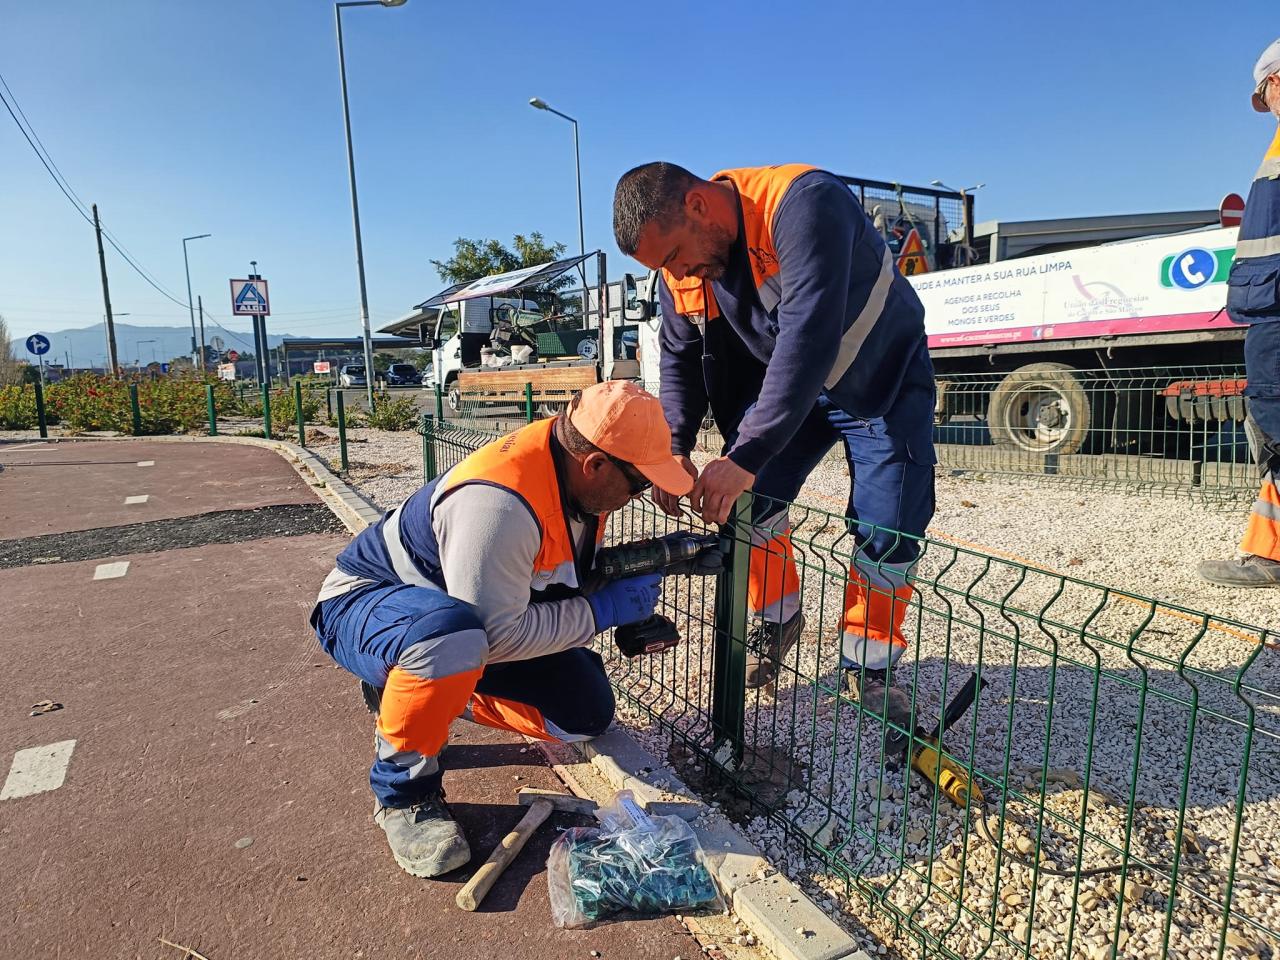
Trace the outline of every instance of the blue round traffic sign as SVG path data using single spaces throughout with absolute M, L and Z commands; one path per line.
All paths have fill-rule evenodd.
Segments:
M 48 338 L 41 334 L 32 334 L 25 342 L 27 351 L 38 356 L 49 352 L 50 348 L 50 342 Z
M 1173 284 L 1183 289 L 1191 290 L 1196 289 L 1210 282 L 1217 271 L 1217 260 L 1211 252 L 1202 248 L 1190 248 L 1172 258 L 1170 265 L 1170 279 Z

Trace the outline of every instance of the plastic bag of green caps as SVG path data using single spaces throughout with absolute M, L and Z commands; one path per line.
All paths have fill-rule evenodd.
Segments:
M 649 816 L 636 804 L 631 791 L 622 791 L 599 814 L 600 828 L 573 828 L 565 831 L 553 844 L 548 860 L 548 880 L 553 919 L 559 927 L 583 927 L 622 912 L 646 915 L 696 911 L 723 912 L 726 908 L 705 861 L 695 833 L 685 821 L 675 816 Z

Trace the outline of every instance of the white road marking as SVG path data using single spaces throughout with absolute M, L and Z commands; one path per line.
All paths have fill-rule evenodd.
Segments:
M 125 505 L 145 504 L 149 499 L 149 495 L 135 495 L 133 496 L 127 496 L 124 501 Z
M 138 461 L 137 464 L 138 467 L 149 467 L 154 466 L 155 462 L 154 460 L 146 460 L 142 461 Z
M 127 573 L 130 563 L 129 561 L 100 564 L 96 566 L 93 580 L 102 580 L 123 577 Z
M 0 792 L 0 801 L 32 795 L 57 789 L 63 784 L 76 741 L 72 739 L 43 746 L 24 749 L 15 753 L 8 775 Z

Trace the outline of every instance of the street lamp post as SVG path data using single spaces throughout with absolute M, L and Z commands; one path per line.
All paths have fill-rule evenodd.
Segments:
M 402 6 L 407 0 L 347 0 L 335 4 L 335 18 L 349 177 L 360 301 L 360 309 L 369 410 L 373 410 L 374 390 L 374 376 L 372 344 L 358 205 L 356 178 L 350 120 L 341 17 L 343 7 L 378 5 L 389 7 Z
M 538 97 L 532 97 L 528 103 L 534 108 L 552 113 L 568 121 L 573 125 L 575 160 L 575 171 L 577 194 L 577 207 L 579 227 L 580 255 L 585 256 L 585 246 L 583 220 L 583 211 L 580 168 L 579 135 L 578 123 L 575 118 L 555 109 Z M 587 287 L 584 261 L 579 266 L 583 284 L 583 315 L 585 319 L 587 311 Z M 602 306 L 602 311 L 607 307 Z
M 194 369 L 201 370 L 201 364 L 198 359 L 195 318 L 194 305 L 192 301 L 187 245 L 188 241 L 210 237 L 212 234 L 203 234 L 183 238 L 184 264 L 185 269 L 188 295 L 188 303 L 191 322 L 192 363 Z
M 155 349 L 156 339 L 144 339 L 135 341 L 135 368 L 140 367 L 140 347 L 144 344 L 151 344 L 151 349 L 153 357 L 153 364 L 155 361 Z

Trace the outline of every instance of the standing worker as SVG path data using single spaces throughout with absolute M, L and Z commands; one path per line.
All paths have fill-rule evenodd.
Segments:
M 923 324 L 924 306 L 896 268 L 892 254 L 845 183 L 828 172 L 800 164 L 726 170 L 705 181 L 673 163 L 653 162 L 628 171 L 616 185 L 614 232 L 620 250 L 661 273 L 661 402 L 673 434 L 673 452 L 696 482 L 689 505 L 708 522 L 724 522 L 738 497 L 749 488 L 754 494 L 748 601 L 758 623 L 751 635 L 747 683 L 755 688 L 771 681 L 804 628 L 787 508 L 815 466 L 836 442 L 843 443 L 852 483 L 847 512 L 856 548 L 845 591 L 841 647 L 847 685 L 869 711 L 911 731 L 911 696 L 891 680 L 890 669 L 907 646 L 901 627 L 913 591 L 910 582 L 923 535 L 934 511 L 933 376 Z M 725 440 L 724 451 L 698 474 L 689 455 L 708 406 Z M 679 513 L 678 496 L 657 492 L 654 499 L 667 514 Z
M 413 876 L 434 877 L 464 865 L 471 855 L 465 836 L 443 801 L 441 756 L 451 722 L 458 717 L 546 740 L 585 741 L 608 729 L 615 705 L 601 656 L 587 647 L 597 633 L 650 617 L 658 600 L 659 573 L 614 580 L 587 594 L 606 516 L 655 484 L 673 497 L 690 491 L 693 481 L 670 454 L 670 434 L 657 399 L 630 382 L 612 381 L 588 387 L 557 417 L 536 422 L 477 450 L 357 536 L 342 552 L 322 588 L 310 620 L 323 647 L 340 665 L 380 692 L 371 783 L 377 802 L 374 818 L 385 832 L 396 861 Z
M 1245 339 L 1245 363 L 1249 409 L 1246 430 L 1262 479 L 1260 492 L 1251 512 L 1240 547 L 1240 556 L 1231 560 L 1205 560 L 1197 567 L 1201 577 L 1216 584 L 1241 587 L 1280 587 L 1280 493 L 1276 487 L 1280 471 L 1280 132 L 1278 128 L 1249 191 L 1228 283 L 1227 312 L 1233 322 L 1249 325 Z M 1254 67 L 1253 109 L 1280 118 L 1280 39 L 1265 50 Z

